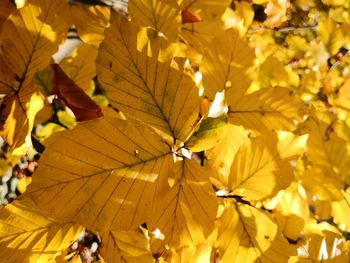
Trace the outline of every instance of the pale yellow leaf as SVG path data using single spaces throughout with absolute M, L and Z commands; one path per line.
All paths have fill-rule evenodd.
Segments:
M 208 165 L 213 168 L 216 172 L 213 176 L 215 181 L 215 185 L 223 190 L 228 184 L 228 179 L 229 177 L 231 164 L 233 163 L 234 157 L 240 146 L 248 141 L 249 139 L 247 134 L 243 127 L 230 124 L 228 124 L 227 130 L 222 139 L 213 149 L 206 151 L 206 157 L 208 161 Z
M 276 221 L 280 228 L 283 234 L 290 239 L 295 240 L 300 236 L 301 231 L 309 217 L 309 207 L 305 193 L 305 190 L 301 186 L 294 182 L 293 182 L 289 188 L 285 190 L 279 192 L 276 198 L 277 204 L 274 210 L 274 214 Z
M 350 189 L 349 186 L 346 190 L 342 191 L 343 196 L 343 200 L 334 202 L 332 202 L 332 213 L 334 222 L 336 223 L 341 230 L 345 231 L 350 232 L 350 220 L 349 216 L 350 212 Z
M 171 62 L 166 62 L 162 63 L 157 60 L 157 53 L 152 54 L 152 57 L 147 56 L 147 49 L 140 52 L 136 49 L 137 28 L 133 27 L 128 21 L 114 13 L 110 21 L 111 26 L 106 32 L 106 37 L 101 47 L 97 61 L 97 68 L 99 80 L 106 92 L 106 95 L 111 104 L 123 112 L 127 118 L 138 119 L 177 139 L 184 140 L 193 126 L 197 119 L 200 107 L 200 99 L 198 95 L 198 90 L 192 78 L 184 72 L 170 67 Z
M 241 196 L 249 200 L 260 200 L 274 195 L 280 190 L 289 186 L 293 178 L 293 169 L 292 162 L 296 161 L 304 151 L 307 135 L 301 136 L 295 136 L 294 134 L 286 132 L 280 132 L 277 134 L 270 132 L 251 140 L 239 148 L 232 165 L 230 175 L 228 181 L 228 187 L 232 190 L 234 194 Z
M 162 251 L 166 245 L 177 246 L 185 242 L 179 242 L 179 239 L 191 240 L 192 228 L 199 227 L 206 237 L 213 231 L 215 218 L 217 210 L 217 204 L 216 197 L 210 182 L 209 177 L 205 170 L 193 160 L 183 160 L 185 161 L 175 163 L 175 169 L 173 172 L 175 182 L 171 183 L 172 187 L 164 190 L 158 198 L 158 205 L 156 205 L 149 223 L 150 230 L 153 231 L 158 228 L 165 237 L 163 240 L 154 240 L 152 249 L 158 251 Z
M 306 123 L 310 135 L 307 143 L 306 154 L 311 165 L 303 177 L 303 183 L 306 189 L 310 190 L 320 198 L 324 200 L 328 198 L 332 200 L 340 200 L 343 198 L 340 190 L 343 189 L 348 179 L 350 166 L 349 153 L 346 145 L 347 143 L 344 139 L 339 137 L 335 128 L 335 121 L 332 119 L 333 115 L 321 114 L 321 111 L 319 115 L 313 114 L 311 119 Z
M 231 123 L 241 125 L 247 128 L 257 130 L 263 131 L 267 129 L 293 131 L 296 127 L 296 123 L 303 121 L 303 117 L 307 110 L 305 105 L 300 98 L 289 89 L 277 87 L 275 88 L 265 88 L 243 97 L 236 102 L 234 96 L 231 102 L 231 97 L 227 97 L 229 108 L 228 116 Z
M 274 262 L 276 263 L 287 262 L 289 257 L 296 254 L 296 253 L 279 231 L 277 226 L 267 213 L 251 206 L 237 203 L 226 203 L 224 212 L 217 221 L 218 229 L 218 237 L 216 245 L 218 247 L 220 258 L 222 263 L 261 262 Z
M 164 1 L 160 0 L 129 0 L 129 14 L 133 22 L 140 26 L 145 27 L 150 27 L 160 33 L 164 34 L 168 38 L 172 40 L 176 39 L 177 35 L 180 30 L 181 22 L 181 17 L 180 13 L 178 9 L 173 8 Z
M 12 263 L 22 262 L 35 263 L 55 262 L 55 258 L 61 254 L 71 245 L 78 236 L 83 228 L 77 224 L 57 221 L 42 215 L 39 210 L 33 203 L 29 202 L 24 203 L 16 201 L 0 211 L 0 245 L 1 251 L 0 258 L 1 262 Z
M 321 262 L 340 263 L 347 262 L 348 254 L 348 249 L 345 238 L 342 235 L 337 228 L 331 225 L 326 222 L 318 223 L 314 220 L 310 220 L 306 226 L 304 230 L 304 235 L 302 243 L 298 244 L 298 251 L 300 262 L 311 262 L 305 259 L 309 259 L 313 262 Z
M 255 57 L 253 48 L 250 47 L 248 41 L 239 35 L 238 31 L 234 29 L 228 29 L 219 35 L 213 40 L 204 53 L 202 62 L 200 65 L 200 70 L 203 75 L 203 83 L 206 95 L 210 98 L 214 98 L 216 92 L 224 90 L 226 91 L 226 96 L 232 99 L 239 99 L 244 95 L 252 80 L 252 76 L 251 73 Z
M 167 175 L 169 167 L 173 162 L 170 147 L 152 130 L 138 122 L 107 118 L 101 118 L 79 124 L 74 129 L 54 134 L 45 143 L 46 149 L 40 160 L 39 167 L 33 176 L 33 182 L 22 197 L 32 199 L 47 215 L 51 215 L 63 220 L 70 220 L 82 222 L 88 227 L 95 230 L 113 230 L 128 229 L 143 223 L 151 211 L 155 193 L 159 189 L 167 185 Z

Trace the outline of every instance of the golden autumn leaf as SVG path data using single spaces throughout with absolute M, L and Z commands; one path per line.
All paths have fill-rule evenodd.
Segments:
M 288 238 L 292 240 L 297 240 L 300 235 L 303 228 L 310 215 L 309 208 L 305 191 L 302 186 L 297 184 L 298 183 L 293 182 L 290 187 L 284 190 L 280 191 L 276 197 L 270 203 L 276 203 L 274 208 L 269 205 L 264 205 L 268 210 L 273 208 L 274 212 L 273 214 L 279 227 L 284 235 Z
M 150 263 L 155 261 L 151 253 L 150 248 L 149 240 L 147 236 L 139 228 L 134 230 L 126 231 L 109 231 L 101 234 L 102 242 L 102 246 L 100 252 L 104 262 L 109 263 L 118 263 L 122 262 L 135 263 L 141 262 Z
M 40 165 L 33 178 L 33 182 L 22 198 L 30 198 L 47 214 L 63 220 L 82 220 L 86 226 L 99 230 L 111 229 L 115 230 L 126 229 L 142 224 L 151 212 L 156 192 L 164 186 L 169 168 L 173 162 L 170 148 L 162 139 L 149 128 L 138 122 L 107 118 L 101 118 L 79 124 L 74 129 L 55 134 L 46 141 L 46 150 L 40 160 Z M 42 198 L 43 194 L 47 198 Z
M 192 78 L 184 72 L 171 67 L 171 62 L 159 62 L 157 58 L 158 54 L 154 52 L 150 58 L 145 48 L 142 52 L 137 51 L 137 28 L 133 27 L 128 21 L 114 13 L 110 21 L 111 26 L 106 32 L 106 37 L 101 47 L 97 61 L 97 68 L 99 80 L 106 92 L 106 95 L 111 104 L 123 112 L 127 118 L 139 119 L 164 133 L 169 135 L 176 139 L 184 140 L 192 128 L 198 116 L 200 105 L 200 99 L 198 95 L 198 90 Z
M 304 237 L 303 241 L 298 246 L 298 252 L 299 258 L 297 262 L 327 262 L 338 263 L 347 262 L 347 256 L 348 248 L 345 239 L 337 229 L 337 228 L 325 222 L 318 223 L 311 219 L 307 224 L 304 231 Z
M 214 244 L 216 236 L 216 228 L 207 238 L 203 233 L 201 227 L 195 222 L 194 218 L 190 216 L 190 212 L 187 207 L 183 207 L 183 212 L 186 218 L 186 223 L 189 231 L 180 235 L 180 244 L 177 246 L 173 246 L 171 250 L 170 249 L 164 252 L 158 260 L 161 263 L 169 262 L 167 263 L 193 263 L 210 262 L 212 259 L 214 248 Z
M 42 215 L 32 202 L 15 202 L 0 211 L 0 246 L 1 250 L 0 259 L 3 262 L 51 262 L 55 262 L 55 258 L 65 253 L 65 251 L 74 241 L 83 228 L 77 224 L 69 222 L 63 222 L 52 219 Z
M 280 132 L 277 134 L 271 133 L 265 134 L 242 145 L 236 153 L 228 180 L 228 187 L 234 194 L 245 197 L 245 199 L 257 201 L 272 196 L 282 189 L 287 188 L 293 179 L 293 168 L 292 164 L 304 151 L 307 135 L 301 136 L 300 137 L 288 132 Z
M 61 61 L 59 65 L 64 71 L 79 87 L 85 91 L 89 90 L 91 87 L 93 79 L 96 75 L 96 69 L 95 62 L 97 55 L 97 50 L 93 46 L 83 43 L 74 50 L 72 54 Z
M 281 234 L 276 225 L 267 213 L 248 205 L 232 202 L 227 202 L 223 213 L 219 218 L 217 222 L 218 234 L 216 245 L 219 251 L 220 258 L 222 263 L 231 262 L 274 262 L 278 263 L 283 262 L 288 262 L 288 258 L 296 253 Z
M 206 151 L 206 155 L 209 167 L 212 167 L 215 172 L 212 177 L 216 186 L 220 189 L 225 189 L 228 184 L 228 180 L 230 172 L 231 165 L 238 150 L 241 145 L 245 143 L 249 140 L 248 135 L 243 127 L 230 124 L 227 124 L 226 132 L 223 136 L 222 140 L 216 144 L 216 146 Z
M 275 88 L 266 88 L 247 95 L 238 100 L 233 97 L 231 102 L 231 97 L 227 97 L 229 108 L 228 116 L 231 123 L 238 125 L 242 125 L 246 128 L 263 131 L 267 129 L 292 131 L 296 128 L 296 124 L 303 121 L 303 118 L 307 110 L 306 106 L 299 97 L 287 88 L 277 87 Z
M 162 251 L 166 245 L 178 246 L 184 242 L 179 243 L 180 238 L 185 238 L 191 235 L 191 228 L 199 226 L 206 237 L 212 232 L 217 209 L 217 204 L 216 197 L 209 180 L 209 176 L 205 173 L 205 169 L 192 160 L 183 160 L 185 161 L 175 163 L 173 174 L 174 177 L 171 183 L 171 189 L 163 189 L 161 199 L 154 208 L 153 215 L 150 219 L 149 226 L 152 231 L 158 229 L 164 236 L 163 240 L 159 239 L 154 241 L 152 246 L 155 251 Z
M 20 146 L 25 142 L 26 135 L 32 130 L 34 124 L 34 120 L 36 113 L 40 111 L 44 105 L 44 99 L 35 85 L 29 84 L 26 89 L 22 89 L 16 94 L 11 94 L 6 96 L 2 105 L 2 108 L 0 116 L 1 120 L 5 120 L 2 124 L 2 129 L 3 129 L 0 133 L 14 149 Z
M 24 143 L 24 139 L 29 131 L 31 131 L 34 117 L 38 110 L 43 106 L 43 102 L 37 89 L 32 83 L 33 76 L 38 71 L 43 69 L 49 64 L 51 57 L 56 51 L 62 39 L 51 27 L 44 23 L 50 18 L 54 10 L 60 10 L 61 4 L 53 0 L 49 1 L 32 1 L 37 3 L 44 3 L 41 8 L 28 3 L 25 7 L 13 13 L 1 27 L 1 56 L 2 66 L 1 86 L 0 90 L 5 93 L 7 97 L 2 105 L 2 120 L 5 124 L 2 128 L 2 135 L 12 148 L 18 147 Z M 12 73 L 7 75 L 3 78 L 3 73 Z M 13 121 L 12 117 L 16 117 L 16 122 Z M 9 116 L 8 120 L 4 115 Z M 30 101 L 35 101 L 32 105 Z
M 179 10 L 167 4 L 166 5 L 166 1 L 158 0 L 129 0 L 129 14 L 133 22 L 140 26 L 145 27 L 150 27 L 156 31 L 163 34 L 166 37 L 172 40 L 176 39 L 177 35 L 180 30 L 181 22 L 181 16 Z
M 86 43 L 92 45 L 96 48 L 98 48 L 104 38 L 104 33 L 105 29 L 109 26 L 110 12 L 110 8 L 102 6 L 97 6 L 85 7 L 74 5 L 69 7 L 70 16 L 67 20 L 67 14 L 61 13 L 61 22 L 64 24 L 65 20 L 70 23 L 75 25 L 77 29 L 79 37 Z
M 324 114 L 318 113 L 314 113 L 307 124 L 310 136 L 307 143 L 306 154 L 311 165 L 310 166 L 302 178 L 304 187 L 323 200 L 328 199 L 334 201 L 343 199 L 341 192 L 349 178 L 349 168 L 350 164 L 349 157 L 349 153 L 344 139 L 339 137 L 333 126 L 335 123 L 330 115 Z
M 348 216 L 350 212 L 350 189 L 348 186 L 348 188 L 342 191 L 343 196 L 343 200 L 337 201 L 332 202 L 332 213 L 334 222 L 338 225 L 341 230 L 350 232 L 350 221 Z
M 202 61 L 200 65 L 200 69 L 203 75 L 203 83 L 206 95 L 210 98 L 214 98 L 216 92 L 225 90 L 226 96 L 237 99 L 241 98 L 245 93 L 249 86 L 252 80 L 251 72 L 254 65 L 254 59 L 255 57 L 253 48 L 250 47 L 248 41 L 241 37 L 238 31 L 234 29 L 228 29 L 219 35 L 213 40 L 204 53 Z

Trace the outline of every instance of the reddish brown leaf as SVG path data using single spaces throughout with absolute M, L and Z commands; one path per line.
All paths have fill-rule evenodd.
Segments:
M 52 93 L 57 95 L 61 99 L 65 102 L 68 107 L 72 110 L 76 117 L 77 121 L 84 121 L 93 119 L 104 116 L 100 107 L 100 106 L 95 103 L 76 83 L 68 77 L 58 64 L 52 64 L 51 66 L 54 71 L 54 75 L 52 79 L 52 87 L 53 85 Z
M 202 20 L 202 18 L 197 14 L 193 12 L 187 10 L 183 10 L 181 13 L 182 19 L 182 24 L 191 23 L 201 22 Z

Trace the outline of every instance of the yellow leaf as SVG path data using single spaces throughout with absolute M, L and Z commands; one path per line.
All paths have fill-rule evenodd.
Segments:
M 178 0 L 179 5 L 181 10 L 187 10 L 198 14 L 202 19 L 207 21 L 220 20 L 221 16 L 224 12 L 226 8 L 228 8 L 231 2 L 230 0 L 214 0 L 216 1 L 208 0 Z
M 200 64 L 204 51 L 208 46 L 213 39 L 225 29 L 224 23 L 220 20 L 206 21 L 205 20 L 200 22 L 194 23 L 187 23 L 183 25 L 181 30 L 180 37 L 186 44 L 188 48 L 186 51 L 187 55 L 193 64 L 194 62 L 195 66 Z
M 213 100 L 216 92 L 224 90 L 226 91 L 226 96 L 231 98 L 238 99 L 244 95 L 252 80 L 251 70 L 254 64 L 254 59 L 255 57 L 253 48 L 251 48 L 246 40 L 240 36 L 238 31 L 234 29 L 228 29 L 215 38 L 208 47 L 204 53 L 202 62 L 200 65 L 200 70 L 203 75 L 203 83 L 206 95 Z
M 185 145 L 190 151 L 194 152 L 198 152 L 202 151 L 207 150 L 214 147 L 225 135 L 227 128 L 227 118 L 225 115 L 215 118 L 208 117 L 208 118 L 201 122 L 198 132 L 197 130 Z
M 32 179 L 31 177 L 26 177 L 24 178 L 20 178 L 17 183 L 17 188 L 20 193 L 24 193 L 26 190 L 27 186 L 31 183 Z
M 207 237 L 205 237 L 202 231 L 200 226 L 195 222 L 194 218 L 190 216 L 191 213 L 186 206 L 182 206 L 187 225 L 188 229 L 188 233 L 186 233 L 180 236 L 180 243 L 178 246 L 172 247 L 171 251 L 166 252 L 162 254 L 162 258 L 164 262 L 175 263 L 195 263 L 210 262 L 213 248 L 216 236 L 216 229 Z M 162 263 L 163 261 L 159 261 Z
M 65 251 L 78 236 L 82 229 L 82 227 L 76 224 L 61 222 L 42 216 L 34 203 L 30 202 L 23 203 L 15 201 L 1 210 L 0 217 L 0 245 L 1 251 L 0 258 L 1 262 L 20 262 L 39 263 L 54 262 L 57 256 Z
M 97 61 L 98 78 L 101 84 L 106 91 L 106 95 L 111 104 L 123 112 L 127 118 L 139 119 L 166 134 L 170 135 L 174 138 L 184 140 L 193 126 L 197 119 L 200 107 L 200 99 L 198 95 L 198 90 L 192 78 L 184 72 L 171 67 L 169 62 L 160 63 L 157 59 L 157 53 L 152 54 L 152 57 L 147 56 L 147 49 L 140 52 L 136 50 L 137 29 L 132 26 L 128 21 L 114 13 L 110 21 L 111 26 L 106 32 L 106 37 L 101 47 Z
M 336 223 L 341 230 L 345 231 L 350 232 L 350 220 L 348 215 L 350 214 L 350 189 L 349 187 L 344 191 L 342 191 L 343 197 L 344 198 L 340 201 L 332 202 L 332 213 L 334 222 Z
M 322 41 L 327 47 L 331 55 L 335 55 L 337 53 L 344 43 L 344 37 L 341 28 L 337 26 L 337 24 L 334 20 L 327 16 L 328 17 L 324 17 L 319 21 L 317 29 L 318 35 Z
M 181 16 L 179 10 L 171 7 L 161 0 L 129 0 L 129 8 L 128 6 L 129 14 L 133 22 L 140 26 L 145 27 L 150 27 L 160 33 L 164 34 L 168 38 L 172 40 L 176 39 L 177 35 L 180 30 L 181 22 Z
M 69 220 L 83 222 L 88 227 L 95 230 L 116 230 L 125 229 L 142 224 L 151 212 L 154 199 L 155 192 L 166 184 L 168 167 L 173 163 L 170 147 L 152 130 L 138 122 L 107 118 L 101 118 L 78 124 L 74 129 L 54 134 L 45 142 L 46 149 L 40 160 L 39 167 L 33 176 L 33 182 L 22 196 L 34 200 L 47 215 L 51 215 L 61 220 Z
M 309 262 L 307 261 L 301 261 L 304 259 L 308 259 L 313 260 L 310 262 L 325 262 L 340 263 L 347 262 L 347 256 L 348 250 L 345 239 L 337 229 L 337 228 L 325 222 L 317 224 L 314 220 L 310 220 L 306 226 L 304 232 L 304 242 L 300 244 L 299 243 L 298 252 L 301 262 Z
M 191 229 L 199 226 L 206 237 L 212 232 L 214 225 L 215 218 L 217 210 L 217 204 L 216 197 L 206 172 L 201 166 L 192 160 L 183 160 L 185 161 L 175 163 L 173 174 L 175 178 L 170 189 L 164 189 L 158 199 L 157 206 L 155 206 L 149 224 L 150 230 L 155 231 L 157 228 L 165 236 L 163 240 L 159 239 L 154 240 L 153 245 L 153 249 L 157 251 L 162 251 L 166 245 L 177 246 L 184 243 L 179 241 L 180 237 L 183 239 L 191 240 Z
M 34 117 L 37 112 L 43 105 L 42 99 L 36 88 L 31 84 L 33 77 L 36 72 L 45 68 L 49 63 L 52 55 L 56 52 L 58 45 L 62 40 L 58 35 L 59 30 L 54 32 L 45 22 L 50 19 L 53 14 L 54 10 L 60 10 L 61 4 L 56 1 L 46 1 L 38 0 L 33 2 L 37 4 L 43 3 L 40 8 L 32 4 L 28 4 L 21 9 L 14 12 L 2 26 L 1 35 L 1 44 L 2 62 L 8 69 L 1 69 L 2 73 L 7 73 L 6 78 L 2 78 L 1 85 L 7 88 L 4 91 L 7 96 L 5 100 L 6 109 L 4 111 L 8 114 L 1 113 L 3 119 L 7 115 L 8 117 L 3 128 L 2 135 L 12 148 L 16 148 L 24 143 L 24 139 L 29 131 L 31 131 Z
M 247 2 L 235 2 L 235 10 L 228 8 L 226 10 L 221 19 L 225 22 L 225 26 L 228 28 L 234 27 L 239 30 L 240 33 L 245 34 L 252 23 L 254 18 L 254 12 L 251 4 Z
M 11 94 L 5 97 L 5 99 L 2 105 L 1 115 L 1 119 L 5 120 L 2 124 L 2 129 L 0 132 L 0 134 L 13 149 L 22 147 L 21 146 L 25 143 L 25 139 L 32 129 L 34 124 L 34 120 L 37 112 L 39 112 L 44 105 L 44 100 L 43 96 L 39 93 L 37 88 L 33 84 L 29 84 L 24 88 L 23 88 L 16 94 Z
M 154 260 L 150 250 L 150 246 L 149 241 L 145 234 L 139 229 L 134 230 L 126 231 L 109 231 L 102 233 L 101 237 L 102 241 L 101 251 L 100 252 L 102 257 L 105 262 L 110 263 L 121 263 L 119 262 L 138 263 L 140 262 L 145 263 L 149 263 L 154 262 Z
M 287 189 L 279 192 L 276 198 L 277 204 L 274 210 L 274 214 L 276 221 L 280 228 L 282 233 L 288 238 L 293 240 L 297 240 L 300 235 L 303 228 L 305 224 L 309 217 L 309 207 L 306 196 L 305 191 L 301 186 L 296 183 L 292 183 L 290 187 Z
M 217 221 L 218 229 L 218 237 L 216 245 L 219 249 L 219 253 L 222 263 L 247 262 L 273 262 L 278 263 L 283 262 L 287 262 L 289 257 L 296 254 L 296 253 L 281 234 L 276 224 L 271 219 L 268 214 L 251 206 L 233 203 L 226 203 L 224 212 Z
M 287 16 L 287 11 L 290 7 L 290 3 L 289 0 L 270 0 L 267 5 L 264 11 L 266 13 L 267 17 L 266 23 L 270 26 L 274 26 L 277 27 L 279 26 L 288 19 Z
M 350 166 L 349 153 L 346 145 L 346 141 L 338 136 L 334 127 L 335 122 L 331 119 L 333 117 L 321 112 L 318 115 L 313 113 L 313 116 L 307 124 L 309 128 L 309 133 L 310 135 L 307 144 L 306 154 L 311 164 L 308 170 L 312 170 L 313 176 L 318 173 L 317 177 L 308 178 L 314 181 L 306 184 L 308 189 L 318 186 L 323 186 L 325 192 L 331 191 L 329 190 L 334 188 L 333 194 L 329 195 L 320 193 L 317 194 L 319 198 L 330 198 L 333 200 L 339 200 L 343 198 L 339 190 L 344 188 L 344 185 L 348 179 Z M 308 180 L 305 174 L 306 183 Z M 319 184 L 315 185 L 315 181 Z
M 96 75 L 96 69 L 95 62 L 97 55 L 97 50 L 93 46 L 83 43 L 73 51 L 73 53 L 60 62 L 60 66 L 69 77 L 71 79 L 81 88 L 85 91 L 90 89 L 93 79 Z
M 93 45 L 96 48 L 98 48 L 104 38 L 104 34 L 105 30 L 109 25 L 110 13 L 110 8 L 101 6 L 96 6 L 84 7 L 77 5 L 72 5 L 69 9 L 69 15 L 62 13 L 59 15 L 61 16 L 59 20 L 63 23 L 69 22 L 75 25 L 77 29 L 79 37 L 81 38 L 83 42 Z
M 63 127 L 55 123 L 50 122 L 40 127 L 36 127 L 35 134 L 41 142 L 48 138 L 49 137 L 54 133 L 59 131 L 63 131 L 66 129 Z
M 271 132 L 258 137 L 241 146 L 236 155 L 232 165 L 228 183 L 228 187 L 237 195 L 242 196 L 247 199 L 257 201 L 275 195 L 278 191 L 287 187 L 291 182 L 293 178 L 293 169 L 292 162 L 295 162 L 304 151 L 307 135 L 301 136 L 295 136 L 294 134 L 286 132 L 279 132 L 277 135 Z
M 226 97 L 229 104 L 229 109 L 228 116 L 231 123 L 238 125 L 242 125 L 247 128 L 263 131 L 267 129 L 292 131 L 296 128 L 296 124 L 303 121 L 303 117 L 307 110 L 306 106 L 299 97 L 287 88 L 275 87 L 277 88 L 265 88 L 243 97 L 237 101 L 231 101 L 231 97 Z
M 261 66 L 259 72 L 259 78 L 258 80 L 261 87 L 267 87 L 271 86 L 274 87 L 278 86 L 283 87 L 289 87 L 291 84 L 291 79 L 289 74 L 283 63 L 275 57 L 273 56 L 269 56 L 264 62 Z
M 208 165 L 213 168 L 216 172 L 213 176 L 215 181 L 214 183 L 217 187 L 221 189 L 225 189 L 228 184 L 228 180 L 230 172 L 230 168 L 236 154 L 240 146 L 248 141 L 248 136 L 245 130 L 240 126 L 236 126 L 231 124 L 227 124 L 226 132 L 220 142 L 212 149 L 206 151 L 206 156 L 208 161 Z

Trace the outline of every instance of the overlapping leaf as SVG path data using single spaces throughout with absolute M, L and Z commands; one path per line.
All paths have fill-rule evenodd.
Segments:
M 242 97 L 251 83 L 252 77 L 251 73 L 255 57 L 253 48 L 250 47 L 248 41 L 241 37 L 238 31 L 234 29 L 228 29 L 215 38 L 208 47 L 205 52 L 200 67 L 200 69 L 203 75 L 203 83 L 206 95 L 210 98 L 214 98 L 216 92 L 219 91 L 226 90 L 226 96 L 232 99 L 238 99 Z
M 74 5 L 69 8 L 69 17 L 67 20 L 67 14 L 59 14 L 62 16 L 60 20 L 61 20 L 63 24 L 66 20 L 77 27 L 78 35 L 84 42 L 92 45 L 96 48 L 98 48 L 105 36 L 104 34 L 105 30 L 109 25 L 110 12 L 110 8 L 102 6 L 92 6 L 88 8 L 80 6 Z
M 106 118 L 100 118 L 95 120 L 81 123 L 72 130 L 53 135 L 46 144 L 47 148 L 40 161 L 40 165 L 33 178 L 33 182 L 23 197 L 33 199 L 45 213 L 56 217 L 62 220 L 81 220 L 88 226 L 98 229 L 128 229 L 132 226 L 136 226 L 143 223 L 151 211 L 155 192 L 165 184 L 169 167 L 173 161 L 169 146 L 163 142 L 161 138 L 150 129 L 137 122 Z
M 15 202 L 0 211 L 0 245 L 1 251 L 0 258 L 1 262 L 51 262 L 57 257 L 65 254 L 65 250 L 72 244 L 83 228 L 77 224 L 61 222 L 42 216 L 33 203 L 27 202 L 26 204 Z
M 346 146 L 346 141 L 342 138 L 340 138 L 335 129 L 336 125 L 331 114 L 314 113 L 309 121 L 308 120 L 307 127 L 309 128 L 310 136 L 308 141 L 306 154 L 311 164 L 302 178 L 304 187 L 313 194 L 315 194 L 321 200 L 329 199 L 333 201 L 341 201 L 343 198 L 342 190 L 349 180 L 349 171 L 350 163 L 348 150 Z
M 159 32 L 164 34 L 167 38 L 171 39 L 175 39 L 180 29 L 181 23 L 181 18 L 179 10 L 176 9 L 167 4 L 166 5 L 166 1 L 160 0 L 130 0 L 128 10 L 132 20 L 134 22 L 140 26 L 146 27 L 150 27 Z
M 179 245 L 179 239 L 181 235 L 191 236 L 191 227 L 196 227 L 187 222 L 192 222 L 201 228 L 205 236 L 209 235 L 213 229 L 217 208 L 216 196 L 212 188 L 205 170 L 192 160 L 183 160 L 185 161 L 176 163 L 176 171 L 174 171 L 174 179 L 173 185 L 170 189 L 163 192 L 162 199 L 155 208 L 152 218 L 150 220 L 149 225 L 151 230 L 159 229 L 165 236 L 164 240 L 159 240 L 154 242 L 154 249 L 162 251 L 166 245 Z
M 8 119 L 2 114 L 4 125 L 2 128 L 2 135 L 13 148 L 21 145 L 24 141 L 25 137 L 32 127 L 32 122 L 26 118 L 33 119 L 40 106 L 33 106 L 30 102 L 36 95 L 34 105 L 40 105 L 40 96 L 37 95 L 38 90 L 32 86 L 31 82 L 35 73 L 48 65 L 52 55 L 56 52 L 58 45 L 62 40 L 62 36 L 52 30 L 52 28 L 45 23 L 47 19 L 51 19 L 54 10 L 58 10 L 62 7 L 60 3 L 53 0 L 51 1 L 34 1 L 38 3 L 44 2 L 40 8 L 36 6 L 29 4 L 13 13 L 3 25 L 1 31 L 2 67 L 0 79 L 0 91 L 8 96 L 2 106 L 2 111 L 8 113 L 12 111 L 11 115 Z M 17 119 L 17 123 L 11 125 L 14 115 Z
M 246 132 L 243 127 L 228 124 L 226 132 L 221 141 L 212 149 L 206 151 L 206 156 L 209 166 L 213 168 L 216 172 L 214 175 L 215 185 L 221 189 L 225 189 L 228 184 L 228 180 L 230 172 L 230 168 L 236 154 L 240 146 L 245 143 L 249 140 Z
M 97 50 L 93 46 L 83 43 L 74 50 L 72 54 L 60 62 L 60 66 L 69 77 L 82 89 L 86 91 L 90 89 L 93 79 L 96 75 L 96 69 L 95 62 L 97 55 Z
M 232 203 L 226 203 L 224 212 L 218 220 L 218 233 L 217 246 L 219 250 L 220 257 L 222 263 L 231 262 L 273 262 L 277 263 L 282 262 L 288 262 L 289 257 L 296 254 L 292 247 L 288 243 L 278 230 L 277 226 L 271 219 L 267 213 L 253 207 L 247 205 Z
M 296 136 L 291 133 L 284 132 L 280 132 L 277 136 L 273 133 L 267 133 L 255 139 L 252 139 L 247 143 L 241 146 L 236 155 L 233 162 L 228 180 L 228 187 L 232 190 L 234 194 L 245 197 L 249 200 L 260 200 L 272 196 L 282 189 L 286 188 L 291 182 L 293 178 L 293 167 L 291 162 L 295 161 L 304 151 L 307 136 Z
M 308 110 L 299 97 L 290 90 L 286 88 L 276 87 L 278 88 L 265 88 L 245 96 L 238 100 L 235 97 L 227 96 L 227 100 L 229 105 L 229 110 L 228 114 L 230 122 L 237 125 L 242 125 L 247 128 L 251 129 L 262 130 L 268 129 L 293 131 L 296 127 L 297 123 L 302 121 L 304 115 Z
M 149 241 L 145 234 L 139 229 L 135 230 L 129 231 L 109 231 L 101 235 L 102 241 L 102 247 L 100 252 L 104 262 L 111 263 L 118 263 L 122 262 L 135 263 L 141 262 L 150 263 L 154 262 L 154 259 L 151 254 Z
M 97 67 L 99 80 L 106 91 L 106 95 L 112 105 L 119 109 L 125 114 L 127 118 L 139 119 L 176 139 L 180 139 L 184 140 L 198 117 L 199 107 L 200 101 L 198 95 L 198 90 L 194 82 L 190 76 L 179 70 L 175 69 L 170 66 L 171 62 L 158 62 L 157 57 L 158 53 L 154 52 L 150 58 L 147 54 L 146 48 L 141 53 L 137 49 L 137 28 L 133 27 L 127 20 L 113 13 L 111 20 L 111 26 L 106 32 L 106 37 L 101 47 L 97 61 Z

